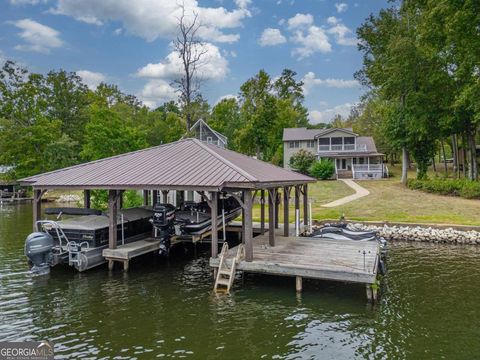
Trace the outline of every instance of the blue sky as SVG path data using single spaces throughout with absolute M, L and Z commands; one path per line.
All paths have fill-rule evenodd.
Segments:
M 337 112 L 345 116 L 364 91 L 353 79 L 353 73 L 361 67 L 361 56 L 356 47 L 355 30 L 369 14 L 387 6 L 387 0 L 359 0 L 353 1 L 311 0 L 184 0 L 188 14 L 197 13 L 202 24 L 199 34 L 209 51 L 201 72 L 205 81 L 201 92 L 213 106 L 221 97 L 236 95 L 241 84 L 261 69 L 265 70 L 273 77 L 278 76 L 283 68 L 289 68 L 297 72 L 299 80 L 304 79 L 306 96 L 305 104 L 309 110 L 311 123 L 329 121 Z M 152 107 L 177 96 L 169 84 L 178 72 L 178 59 L 170 44 L 175 35 L 179 9 L 175 0 L 1 0 L 0 25 L 0 59 L 14 59 L 35 72 L 47 72 L 52 69 L 62 69 L 78 72 L 92 88 L 100 81 L 117 84 L 124 91 L 135 95 Z

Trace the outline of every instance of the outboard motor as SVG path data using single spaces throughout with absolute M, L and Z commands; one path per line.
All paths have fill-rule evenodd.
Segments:
M 52 261 L 52 249 L 54 245 L 54 241 L 52 236 L 50 234 L 42 232 L 36 232 L 29 234 L 25 241 L 25 254 L 28 258 L 30 263 L 33 265 L 31 271 L 35 273 L 41 275 L 50 273 L 50 268 Z
M 174 232 L 173 222 L 174 218 L 175 208 L 170 204 L 156 204 L 153 208 L 153 217 L 151 221 L 154 227 L 155 231 L 155 238 L 160 240 L 159 254 L 168 256 L 170 248 L 171 242 L 171 237 Z

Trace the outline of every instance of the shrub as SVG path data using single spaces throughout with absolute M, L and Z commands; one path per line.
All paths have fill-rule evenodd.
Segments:
M 467 180 L 468 179 L 443 179 L 440 178 L 436 179 L 425 180 L 411 179 L 408 182 L 408 188 L 416 190 L 421 190 L 427 192 L 453 196 L 458 196 L 471 199 L 480 199 L 480 182 Z
M 333 162 L 329 160 L 325 159 L 321 159 L 320 161 L 317 161 L 312 164 L 309 170 L 311 176 L 312 176 L 318 179 L 324 180 L 328 179 L 332 177 L 335 171 L 335 166 Z
M 303 149 L 301 149 L 293 155 L 292 156 L 289 161 L 289 164 L 291 168 L 301 173 L 306 174 L 308 173 L 309 169 L 316 159 L 315 155 L 309 151 L 307 151 Z

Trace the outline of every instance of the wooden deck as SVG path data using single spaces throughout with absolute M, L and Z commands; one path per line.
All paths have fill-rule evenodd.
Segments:
M 369 284 L 374 284 L 377 274 L 377 263 L 380 252 L 379 245 L 375 242 L 345 241 L 299 237 L 283 237 L 277 228 L 276 241 L 276 246 L 271 248 L 268 244 L 268 233 L 254 238 L 253 262 L 241 261 L 236 268 L 241 271 L 286 276 L 290 276 Z M 237 250 L 235 246 L 229 252 L 227 263 L 233 259 Z M 211 267 L 218 267 L 219 260 L 211 258 L 210 263 Z

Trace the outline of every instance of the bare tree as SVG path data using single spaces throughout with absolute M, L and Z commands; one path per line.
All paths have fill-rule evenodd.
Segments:
M 207 52 L 205 43 L 200 40 L 198 35 L 198 31 L 202 26 L 198 18 L 198 14 L 193 12 L 190 18 L 187 16 L 184 2 L 178 5 L 181 9 L 181 15 L 178 19 L 178 31 L 177 36 L 173 43 L 174 48 L 182 62 L 183 69 L 183 74 L 172 83 L 180 95 L 180 103 L 185 114 L 186 118 L 187 131 L 189 131 L 192 125 L 192 102 L 200 93 L 201 77 L 198 72 L 202 64 L 201 61 L 203 57 Z

